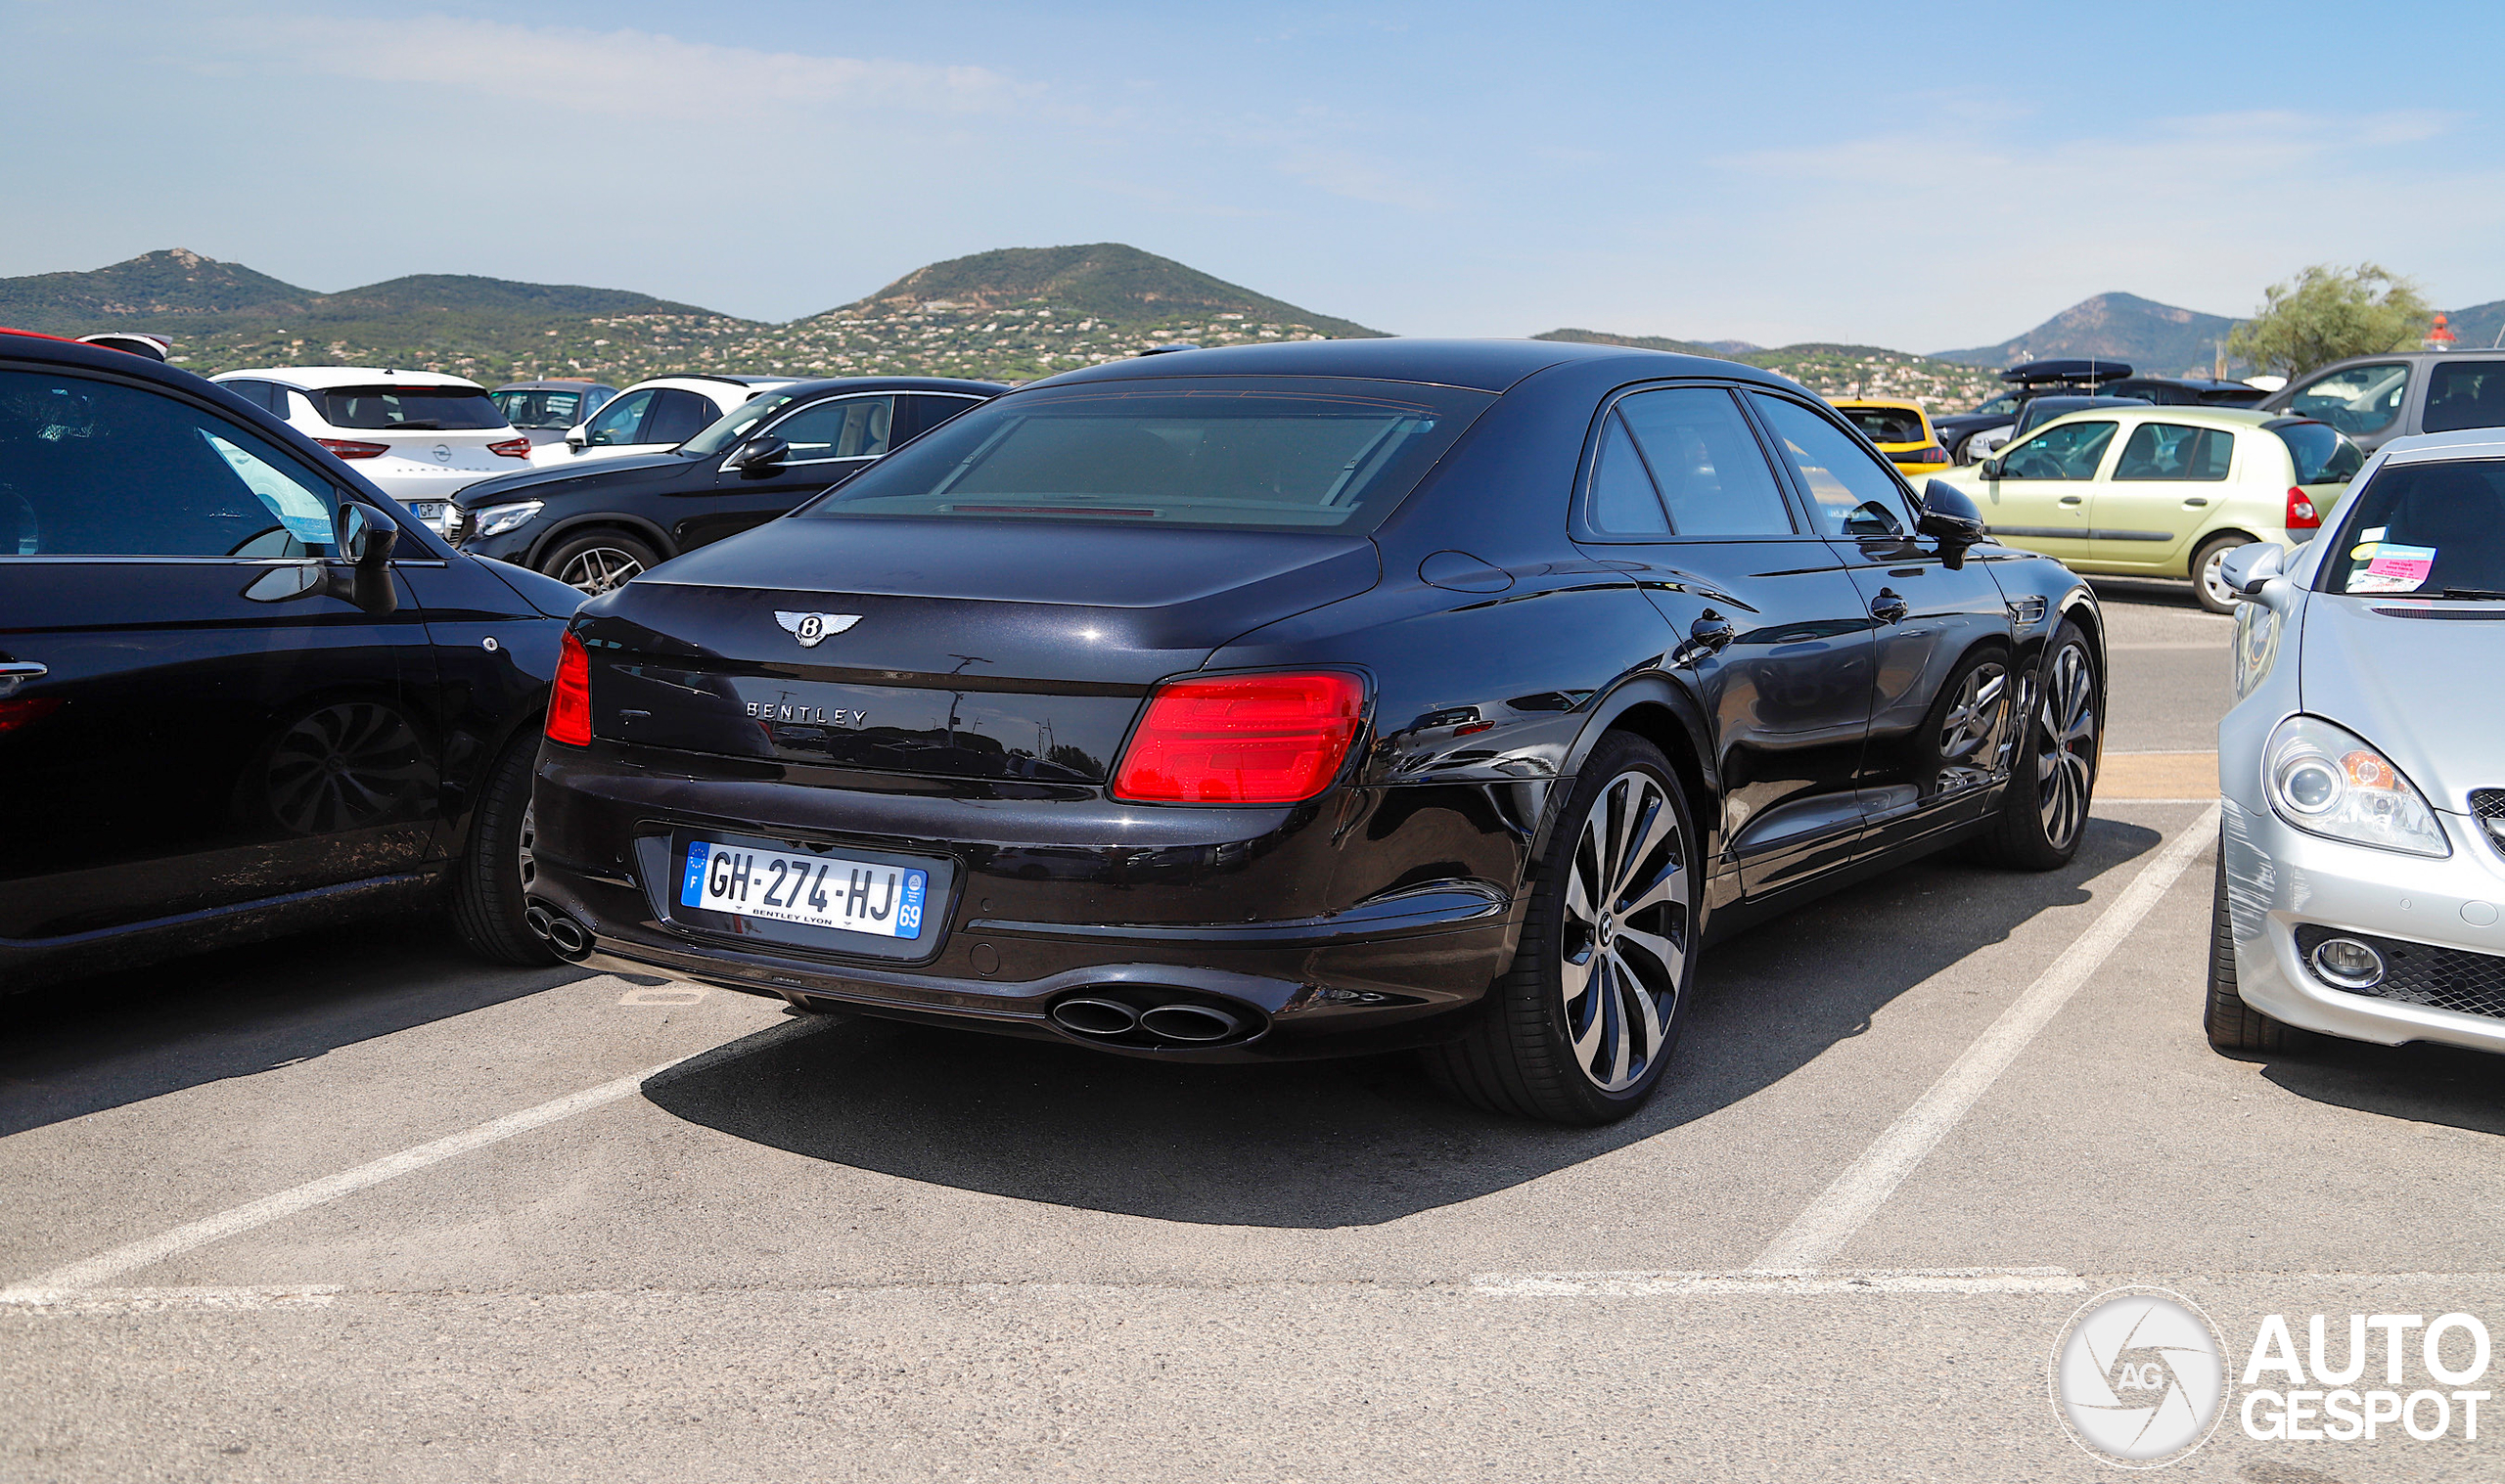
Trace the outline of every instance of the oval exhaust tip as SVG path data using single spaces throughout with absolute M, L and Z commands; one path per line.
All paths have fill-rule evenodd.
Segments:
M 551 914 L 547 935 L 551 946 L 561 954 L 569 956 L 583 954 L 589 946 L 589 938 L 581 926 L 566 916 Z
M 527 907 L 525 913 L 525 927 L 535 936 L 543 940 L 549 939 L 550 931 L 551 914 L 544 908 L 534 904 Z
M 1131 1007 L 1115 1001 L 1090 998 L 1075 998 L 1060 1002 L 1050 1012 L 1052 1019 L 1064 1028 L 1084 1035 L 1109 1036 L 1126 1033 L 1139 1025 L 1141 1017 Z
M 1161 1039 L 1189 1043 L 1207 1043 L 1227 1039 L 1240 1031 L 1243 1023 L 1237 1016 L 1211 1007 L 1189 1004 L 1176 1004 L 1152 1009 L 1138 1017 L 1141 1027 Z

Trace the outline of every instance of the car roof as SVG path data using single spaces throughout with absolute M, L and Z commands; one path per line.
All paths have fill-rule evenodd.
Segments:
M 492 389 L 498 392 L 517 390 L 567 390 L 581 391 L 615 388 L 608 383 L 579 379 L 545 379 L 502 383 Z
M 1911 411 L 1928 414 L 1919 402 L 1900 399 L 1858 397 L 1828 399 L 1831 405 L 1838 408 L 1873 408 Z
M 734 386 L 752 394 L 787 385 L 799 379 L 791 377 L 769 378 L 721 376 L 702 373 L 669 373 L 636 381 L 623 389 L 629 391 L 650 387 L 673 387 L 699 390 L 726 396 Z
M 1379 338 L 1295 341 L 1164 352 L 1067 372 L 1029 385 L 1060 385 L 1103 380 L 1219 376 L 1331 377 L 1418 382 L 1502 392 L 1535 373 L 1569 362 L 1624 362 L 1631 377 L 1708 375 L 1788 386 L 1779 378 L 1741 363 L 1617 345 L 1530 339 L 1441 339 L 1385 337 Z
M 468 387 L 484 391 L 483 385 L 465 378 L 435 373 L 389 368 L 322 366 L 316 367 L 241 368 L 217 374 L 209 380 L 218 381 L 240 378 L 276 382 L 301 389 L 312 390 L 350 385 L 400 384 L 423 386 Z
M 2383 444 L 2379 450 L 2390 462 L 2421 462 L 2472 455 L 2479 457 L 2505 456 L 2505 428 L 2485 427 L 2395 437 Z
M 848 377 L 798 380 L 771 388 L 779 394 L 790 396 L 811 396 L 843 390 L 961 392 L 988 397 L 1010 390 L 1008 383 L 973 380 L 928 377 Z
M 2050 420 L 2031 431 L 2029 435 L 2075 419 L 2104 419 L 2119 415 L 2185 426 L 2235 428 L 2255 428 L 2290 421 L 2285 414 L 2249 408 L 2199 406 L 2160 406 L 2123 401 L 2097 406 L 2085 406 Z

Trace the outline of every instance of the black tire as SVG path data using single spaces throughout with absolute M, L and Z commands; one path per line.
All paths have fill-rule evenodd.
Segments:
M 1455 1098 L 1490 1111 L 1569 1125 L 1603 1125 L 1636 1112 L 1657 1089 L 1676 1045 L 1698 962 L 1695 921 L 1703 872 L 1692 816 L 1676 776 L 1659 749 L 1629 733 L 1605 736 L 1579 773 L 1549 844 L 1525 884 L 1530 898 L 1514 966 L 1493 985 L 1463 1039 L 1425 1052 L 1429 1074 Z M 1569 995 L 1577 968 L 1582 989 Z
M 648 542 L 619 528 L 602 527 L 569 534 L 543 556 L 538 569 L 594 597 L 614 589 L 662 561 Z
M 2079 626 L 2066 619 L 2056 632 L 2030 684 L 2001 809 L 1979 841 L 1979 853 L 1989 863 L 2011 869 L 2040 871 L 2058 869 L 2073 858 L 2084 832 L 2101 756 L 2103 692 L 2094 649 Z
M 2224 842 L 2221 838 L 2213 891 L 2212 927 L 2204 1024 L 2210 1047 L 2225 1055 L 2244 1057 L 2287 1052 L 2301 1046 L 2309 1034 L 2254 1009 L 2241 996 L 2223 866 Z
M 559 961 L 547 944 L 529 932 L 524 921 L 525 899 L 533 872 L 531 861 L 531 786 L 539 739 L 533 730 L 509 745 L 488 774 L 473 818 L 466 849 L 453 866 L 449 910 L 454 928 L 469 947 L 494 963 L 539 967 Z
M 2232 532 L 2215 535 L 2202 544 L 2192 556 L 2188 569 L 2196 600 L 2204 609 L 2213 613 L 2232 615 L 2239 605 L 2232 593 L 2220 593 L 2213 566 L 2225 554 L 2254 543 L 2254 537 Z

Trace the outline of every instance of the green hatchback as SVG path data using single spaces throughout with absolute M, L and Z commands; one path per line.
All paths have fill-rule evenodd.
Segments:
M 2294 552 L 2328 520 L 2364 459 L 2358 447 L 2320 421 L 2236 409 L 2172 406 L 2087 410 L 2055 420 L 1984 462 L 1937 475 L 1973 498 L 1997 541 L 2057 558 L 2086 574 L 2192 578 L 2201 604 L 2213 612 L 2232 612 L 2236 600 L 2217 570 L 2226 552 L 2258 541 L 2273 541 Z

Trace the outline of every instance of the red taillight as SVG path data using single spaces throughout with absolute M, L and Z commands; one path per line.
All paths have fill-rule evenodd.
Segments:
M 59 709 L 61 701 L 58 697 L 28 697 L 0 699 L 0 735 L 19 729 Z
M 337 439 L 321 438 L 314 440 L 342 460 L 364 459 L 378 457 L 391 451 L 388 444 Z
M 490 453 L 497 456 L 526 460 L 530 455 L 532 445 L 527 437 L 524 436 L 489 444 L 487 448 Z
M 1917 450 L 1891 452 L 1888 456 L 1893 463 L 1922 465 L 1949 463 L 1949 458 L 1944 449 L 1936 445 Z
M 2291 487 L 2287 493 L 2285 524 L 2288 529 L 2316 529 L 2321 525 L 2321 518 L 2310 498 L 2301 487 Z
M 1360 677 L 1344 672 L 1242 675 L 1172 681 L 1156 690 L 1116 772 L 1112 794 L 1122 800 L 1272 804 L 1298 802 L 1322 791 L 1336 776 L 1361 724 L 1365 691 Z
M 545 731 L 549 740 L 571 745 L 588 745 L 592 739 L 587 652 L 570 631 L 562 637 L 560 661 L 553 685 Z

